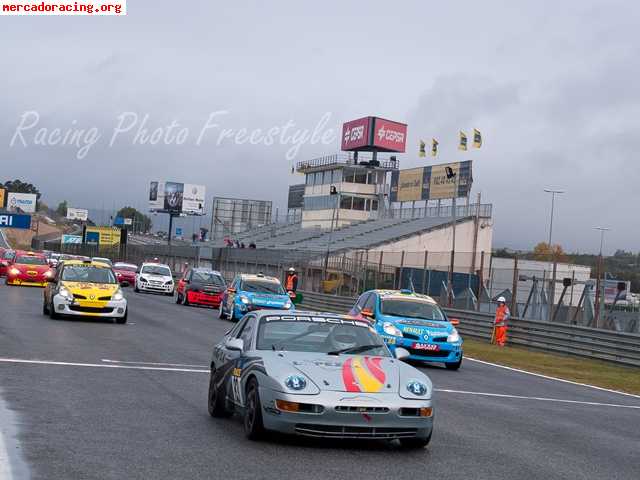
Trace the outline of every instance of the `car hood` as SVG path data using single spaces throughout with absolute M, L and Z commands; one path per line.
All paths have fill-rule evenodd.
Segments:
M 73 294 L 78 294 L 92 300 L 91 295 L 96 299 L 100 297 L 112 295 L 118 290 L 119 286 L 118 284 L 102 284 L 94 283 L 74 282 L 64 281 L 60 283 L 63 286 Z
M 50 270 L 50 267 L 47 265 L 42 265 L 20 264 L 13 264 L 10 268 L 17 268 L 22 273 L 30 271 L 34 271 L 38 273 L 38 274 L 42 274 Z
M 405 332 L 422 337 L 426 335 L 430 337 L 445 336 L 453 332 L 454 328 L 450 322 L 442 321 L 436 321 L 425 319 L 408 318 L 402 317 L 384 315 L 378 320 L 381 322 L 391 322 L 402 331 Z
M 250 300 L 252 304 L 259 306 L 270 307 L 276 308 L 283 307 L 289 300 L 290 302 L 290 297 L 286 294 L 279 295 L 275 294 L 257 293 L 240 292 L 239 295 L 244 295 Z
M 140 274 L 140 278 L 150 281 L 166 282 L 174 279 L 170 276 L 156 275 L 150 274 Z
M 400 381 L 402 362 L 390 357 L 384 357 L 360 355 L 328 355 L 315 353 L 297 352 L 265 352 L 265 366 L 269 374 L 282 384 L 289 375 L 302 374 L 321 390 L 344 392 L 384 393 L 397 393 Z

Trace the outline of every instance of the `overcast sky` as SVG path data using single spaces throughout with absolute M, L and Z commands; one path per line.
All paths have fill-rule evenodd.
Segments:
M 0 32 L 0 179 L 19 178 L 36 183 L 50 206 L 65 198 L 77 207 L 106 208 L 128 204 L 145 207 L 149 180 L 162 179 L 206 184 L 209 194 L 273 200 L 281 208 L 286 205 L 287 186 L 302 179 L 289 173 L 293 162 L 338 151 L 338 141 L 330 135 L 343 121 L 367 115 L 377 115 L 409 123 L 409 149 L 400 159 L 403 168 L 426 164 L 417 154 L 417 141 L 436 137 L 440 143 L 439 162 L 474 159 L 474 194 L 481 190 L 484 202 L 494 203 L 495 245 L 527 249 L 548 236 L 550 198 L 542 188 L 559 186 L 568 192 L 556 202 L 554 238 L 568 250 L 597 251 L 600 239 L 594 225 L 609 226 L 605 248 L 639 250 L 640 225 L 636 213 L 640 198 L 640 175 L 635 146 L 640 140 L 640 46 L 640 5 L 627 1 L 499 1 L 467 2 L 295 1 L 186 2 L 129 0 L 127 17 L 2 17 Z M 318 127 L 326 141 L 306 142 L 296 151 L 290 144 L 238 144 L 220 133 L 289 127 L 289 133 Z M 136 136 L 146 114 L 149 133 L 159 127 L 164 136 L 172 122 L 187 130 L 180 145 L 175 137 L 152 146 Z M 55 138 L 54 128 L 85 131 L 80 145 L 36 145 L 38 129 Z M 482 131 L 485 143 L 480 151 L 459 152 L 456 148 L 458 129 L 471 133 L 474 126 Z M 214 111 L 214 126 L 204 129 Z

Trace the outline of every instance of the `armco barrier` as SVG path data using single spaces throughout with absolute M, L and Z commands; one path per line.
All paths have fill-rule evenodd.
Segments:
M 555 353 L 570 354 L 587 358 L 604 360 L 626 365 L 640 367 L 640 335 L 603 330 L 584 327 L 514 318 L 509 322 L 508 343 L 515 345 L 520 345 Z M 490 340 L 492 331 L 493 315 L 484 313 L 454 309 L 444 309 L 450 318 L 460 319 L 459 331 L 464 335 Z M 297 307 L 301 310 L 326 311 L 337 313 L 347 313 L 355 302 L 356 298 L 335 296 L 304 291 L 304 302 Z

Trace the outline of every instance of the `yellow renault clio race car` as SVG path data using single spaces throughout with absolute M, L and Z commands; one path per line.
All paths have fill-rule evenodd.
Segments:
M 114 319 L 116 323 L 126 324 L 128 314 L 127 303 L 116 277 L 109 265 L 98 261 L 84 260 L 65 260 L 58 265 L 56 275 L 50 279 L 44 291 L 43 314 L 48 315 L 53 319 L 63 316 L 101 317 Z

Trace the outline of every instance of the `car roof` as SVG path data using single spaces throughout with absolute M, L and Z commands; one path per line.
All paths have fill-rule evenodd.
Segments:
M 215 274 L 220 275 L 222 274 L 218 271 L 214 270 L 204 267 L 195 267 L 194 266 L 193 271 L 200 272 L 212 273 Z
M 87 261 L 79 260 L 64 260 L 63 263 L 66 266 L 87 266 L 103 268 L 111 268 L 110 265 L 102 262 L 91 260 Z
M 129 263 L 123 262 L 116 262 L 115 264 L 114 262 L 114 267 L 122 266 L 133 267 L 137 268 L 137 265 Z
M 421 300 L 433 304 L 437 304 L 437 302 L 430 296 L 407 290 L 393 290 L 377 289 L 370 291 L 378 294 L 382 299 L 387 299 L 391 298 L 398 299 L 403 299 L 412 298 Z
M 298 310 L 294 311 L 286 310 L 258 310 L 254 312 L 259 320 L 272 321 L 294 321 L 320 323 L 341 323 L 370 328 L 371 324 L 367 321 L 361 320 L 352 316 L 327 312 L 322 312 Z
M 159 266 L 166 267 L 170 269 L 169 265 L 155 262 L 144 262 L 141 266 L 141 267 L 148 266 Z
M 259 274 L 239 274 L 240 278 L 244 280 L 259 280 L 257 279 L 274 281 L 279 283 L 280 282 L 278 278 L 271 276 L 267 276 Z

